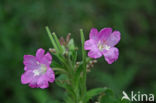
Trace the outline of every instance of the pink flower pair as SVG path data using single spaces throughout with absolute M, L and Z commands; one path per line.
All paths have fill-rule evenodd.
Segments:
M 52 59 L 52 57 L 48 51 L 45 55 L 45 50 L 44 50 L 41 48 L 37 50 L 36 55 L 37 56 L 28 55 L 24 55 L 24 62 L 23 62 L 25 66 L 24 69 L 25 71 L 23 75 L 22 73 L 21 80 L 22 84 L 29 84 L 30 87 L 35 88 L 47 88 L 49 85 L 49 81 L 50 83 L 54 82 L 55 78 L 55 75 L 51 67 L 50 66 Z M 120 40 L 120 32 L 118 31 L 114 31 L 113 33 L 111 28 L 106 28 L 102 29 L 99 33 L 97 29 L 93 28 L 94 29 L 91 29 L 89 36 L 89 40 L 85 41 L 84 48 L 86 50 L 91 50 L 88 52 L 88 56 L 95 59 L 98 58 L 99 58 L 103 55 L 108 63 L 109 64 L 111 64 L 118 59 L 119 54 L 119 50 L 115 47 L 114 47 Z

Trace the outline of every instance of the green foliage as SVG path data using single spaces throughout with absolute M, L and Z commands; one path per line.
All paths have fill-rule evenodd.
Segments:
M 75 40 L 71 39 L 68 44 L 69 45 L 67 45 L 70 51 L 74 51 L 75 49 L 74 41 Z
M 86 95 L 85 100 L 86 101 L 88 102 L 89 100 L 102 93 L 104 93 L 110 89 L 107 88 L 97 88 L 87 91 Z
M 64 99 L 66 103 L 76 103 L 80 102 L 87 103 L 88 100 L 84 100 L 87 91 L 86 88 L 86 56 L 86 52 L 84 49 L 84 41 L 85 43 L 84 35 L 82 30 L 80 30 L 81 37 L 82 49 L 82 67 L 83 71 L 79 72 L 76 72 L 78 71 L 74 69 L 77 69 L 76 63 L 77 59 L 76 60 L 77 56 L 77 51 L 75 51 L 74 50 L 75 48 L 73 39 L 70 40 L 70 39 L 68 35 L 67 38 L 68 40 L 65 41 L 63 37 L 62 40 L 62 41 L 58 39 L 55 33 L 51 33 L 48 27 L 46 27 L 46 30 L 53 46 L 54 47 L 53 49 L 57 51 L 51 53 L 54 54 L 62 64 L 63 66 L 63 68 L 59 68 L 60 66 L 54 68 L 54 70 L 60 72 L 60 76 L 56 79 L 56 84 L 61 87 L 65 89 L 67 91 L 66 96 Z M 62 73 L 64 74 L 61 74 Z M 84 75 L 81 75 L 82 74 Z

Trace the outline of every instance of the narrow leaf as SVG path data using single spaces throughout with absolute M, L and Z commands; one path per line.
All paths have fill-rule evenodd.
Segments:
M 52 36 L 51 31 L 50 33 L 49 27 L 45 26 L 47 27 L 45 27 L 47 32 L 52 44 L 58 53 L 58 51 L 59 51 L 54 39 Z
M 82 84 L 81 89 L 82 87 L 82 95 L 85 95 L 86 93 L 86 51 L 84 49 L 84 45 L 85 39 L 84 34 L 82 29 L 80 29 L 81 40 L 82 50 L 82 58 L 83 66 L 82 64 L 83 71 L 83 75 Z
M 63 53 L 63 50 L 59 41 L 59 40 L 54 32 L 51 34 L 53 35 L 57 45 L 60 50 L 61 53 Z
M 96 88 L 94 89 L 93 89 L 87 92 L 85 100 L 87 102 L 92 98 L 95 96 L 99 95 L 99 94 L 104 92 L 110 89 L 106 88 Z

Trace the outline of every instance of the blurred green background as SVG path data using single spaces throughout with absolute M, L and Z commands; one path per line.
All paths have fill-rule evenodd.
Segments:
M 59 37 L 67 35 L 70 31 L 72 38 L 76 39 L 75 40 L 76 44 L 80 49 L 80 39 L 79 30 L 80 28 L 84 29 L 86 39 L 88 39 L 89 30 L 93 27 L 97 28 L 99 30 L 105 27 L 111 27 L 115 30 L 120 30 L 122 38 L 120 42 L 117 46 L 120 51 L 120 55 L 118 61 L 112 64 L 113 65 L 108 65 L 104 60 L 104 58 L 98 59 L 98 63 L 94 67 L 88 75 L 87 82 L 87 88 L 89 89 L 97 87 L 104 87 L 106 86 L 110 88 L 120 97 L 123 90 L 129 93 L 133 90 L 134 91 L 139 91 L 142 93 L 155 93 L 156 97 L 156 15 L 155 0 L 0 0 L 0 102 L 3 103 L 58 103 L 58 100 L 63 103 L 64 93 L 65 91 L 57 86 L 56 84 L 50 84 L 50 88 L 44 90 L 38 89 L 34 89 L 30 88 L 26 85 L 22 85 L 20 81 L 20 75 L 24 72 L 23 57 L 24 54 L 34 54 L 38 48 L 44 48 L 46 51 L 51 45 L 50 41 L 45 30 L 45 26 L 48 25 L 53 32 L 54 30 Z

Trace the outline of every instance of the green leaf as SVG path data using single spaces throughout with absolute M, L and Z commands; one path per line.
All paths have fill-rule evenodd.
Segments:
M 82 48 L 82 57 L 84 65 L 86 62 L 86 51 L 84 49 L 84 45 L 85 39 L 84 34 L 82 29 L 80 29 L 81 40 Z
M 66 49 L 64 45 L 61 46 L 63 51 L 62 54 L 64 55 L 66 53 Z
M 59 49 L 61 54 L 63 53 L 63 49 L 59 41 L 59 40 L 54 32 L 52 34 L 54 37 L 56 43 Z
M 73 51 L 74 50 L 75 50 L 74 40 L 72 39 L 70 39 L 70 40 L 67 46 L 68 46 L 69 50 Z
M 87 92 L 85 99 L 85 102 L 87 102 L 94 97 L 100 94 L 101 93 L 102 93 L 109 90 L 108 88 L 97 88 L 93 89 Z
M 77 57 L 77 51 L 75 51 L 72 53 L 72 57 L 73 65 L 76 65 Z
M 56 50 L 56 52 L 59 52 L 57 45 L 53 37 L 52 36 L 51 32 L 50 31 L 49 27 L 45 26 L 47 27 L 45 27 L 47 32 L 52 44 Z
M 82 50 L 82 55 L 83 69 L 83 74 L 82 85 L 81 89 L 82 87 L 82 91 L 81 91 L 83 96 L 85 93 L 86 95 L 86 51 L 84 49 L 84 45 L 85 39 L 84 34 L 82 29 L 80 29 L 81 40 Z
M 80 82 L 81 74 L 83 69 L 81 64 L 79 68 L 77 68 L 74 78 L 74 83 L 76 84 L 74 84 L 76 88 L 79 88 L 79 85 L 81 90 L 82 88 L 81 89 L 82 85 Z
M 67 74 L 67 72 L 62 68 L 53 68 L 54 71 L 58 71 L 61 75 L 61 72 L 63 74 Z
M 60 76 L 56 78 L 56 84 L 61 87 L 64 88 L 66 88 L 66 84 L 68 84 L 66 82 L 68 79 L 67 75 L 61 74 Z

